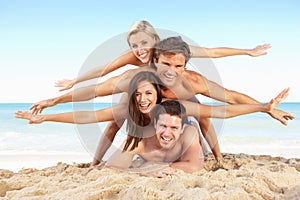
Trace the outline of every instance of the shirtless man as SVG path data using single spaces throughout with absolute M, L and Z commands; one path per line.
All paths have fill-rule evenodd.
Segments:
M 143 137 L 139 142 L 137 147 L 132 150 L 121 151 L 121 150 L 116 151 L 107 162 L 107 165 L 123 169 L 127 169 L 131 165 L 134 155 L 139 155 L 144 162 L 159 163 L 165 163 L 169 164 L 163 170 L 159 168 L 156 174 L 155 171 L 151 171 L 151 174 L 157 176 L 158 173 L 165 173 L 171 172 L 175 169 L 179 169 L 189 173 L 201 170 L 204 164 L 204 158 L 201 146 L 197 139 L 199 136 L 196 127 L 184 123 L 187 121 L 186 110 L 182 104 L 175 100 L 168 100 L 157 105 L 151 111 L 151 115 L 154 121 L 154 126 L 148 126 L 143 132 Z
M 77 89 L 64 95 L 36 103 L 30 108 L 34 114 L 42 112 L 43 109 L 61 103 L 83 101 L 89 100 L 96 97 L 105 96 L 122 92 L 127 92 L 130 80 L 140 71 L 151 71 L 156 73 L 165 86 L 162 92 L 164 97 L 170 99 L 189 99 L 194 98 L 195 94 L 201 94 L 214 99 L 232 104 L 258 104 L 259 102 L 252 98 L 244 94 L 234 91 L 226 89 L 214 82 L 210 81 L 195 71 L 186 70 L 185 67 L 190 57 L 190 53 L 189 46 L 179 37 L 172 37 L 161 41 L 154 46 L 153 61 L 155 67 L 141 67 L 143 68 L 129 70 L 118 76 L 113 77 L 95 86 L 89 86 Z M 203 131 L 200 119 L 200 125 L 202 133 L 207 140 L 216 158 L 222 158 L 215 132 L 209 127 L 204 127 L 207 131 Z M 273 110 L 267 113 L 275 119 L 279 120 L 282 124 L 287 125 L 287 120 L 295 118 L 291 114 L 280 110 Z M 108 139 L 112 141 L 116 133 L 112 131 Z

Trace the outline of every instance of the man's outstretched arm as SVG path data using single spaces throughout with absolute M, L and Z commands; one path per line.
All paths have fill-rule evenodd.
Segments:
M 58 104 L 72 102 L 76 102 L 85 101 L 98 97 L 106 96 L 114 94 L 123 92 L 127 92 L 128 87 L 130 80 L 131 75 L 130 70 L 129 70 L 119 75 L 111 78 L 103 82 L 96 85 L 93 85 L 80 88 L 74 90 L 58 97 L 53 98 L 45 100 L 43 100 L 32 105 L 30 108 L 33 114 L 38 114 L 42 112 L 45 108 L 54 106 Z
M 271 45 L 269 44 L 262 44 L 264 45 L 259 45 L 252 49 L 241 49 L 225 47 L 213 48 L 207 48 L 195 46 L 190 46 L 192 57 L 199 57 L 218 58 L 230 56 L 243 55 L 248 55 L 254 57 L 263 56 L 261 55 L 265 55 L 268 53 L 266 51 L 271 48 Z
M 260 102 L 249 96 L 232 90 L 229 90 L 212 81 L 208 80 L 204 77 L 197 73 L 196 75 L 194 72 L 194 77 L 196 77 L 191 84 L 196 94 L 201 94 L 208 97 L 224 102 L 231 104 L 260 104 Z M 281 122 L 282 124 L 287 125 L 287 120 L 291 120 L 295 117 L 291 114 L 281 110 L 275 109 L 270 111 L 265 112 L 275 119 Z

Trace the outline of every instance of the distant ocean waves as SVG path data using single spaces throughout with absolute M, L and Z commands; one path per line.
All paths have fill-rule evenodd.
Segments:
M 107 123 L 98 123 L 86 125 L 79 125 L 59 123 L 28 124 L 27 120 L 15 119 L 13 113 L 18 110 L 27 110 L 33 104 L 15 103 L 9 104 L 0 104 L 0 153 L 7 152 L 22 152 L 53 153 L 58 152 L 81 153 L 88 152 L 91 156 L 95 150 L 100 137 L 105 129 Z M 256 154 L 266 154 L 275 156 L 294 157 L 300 158 L 300 103 L 284 103 L 278 108 L 294 114 L 296 119 L 289 122 L 287 128 L 266 114 L 262 113 L 252 114 L 224 120 L 221 128 L 217 128 L 220 145 L 222 152 Z M 43 113 L 56 113 L 73 111 L 74 104 L 64 104 L 55 107 L 46 109 Z M 111 105 L 107 104 L 99 103 L 95 104 L 76 106 L 76 110 L 84 109 L 92 110 L 104 108 Z M 116 137 L 113 147 L 109 152 L 118 147 L 126 136 L 125 126 Z
M 255 137 L 250 138 L 238 137 L 233 137 L 225 136 L 220 138 L 221 148 L 222 152 L 237 153 L 245 153 L 253 155 L 264 155 L 279 156 L 289 158 L 300 158 L 300 137 L 294 139 L 288 138 L 283 139 L 275 138 L 253 138 Z
M 20 119 L 14 118 L 14 112 L 18 110 L 28 110 L 32 103 L 12 103 L 10 104 L 0 104 L 0 113 L 1 111 L 0 120 L 0 151 L 13 151 L 44 152 L 80 152 L 85 151 L 84 147 L 81 143 L 81 138 L 78 136 L 77 125 L 62 123 L 51 123 L 46 122 L 41 124 L 28 124 L 28 121 Z M 43 113 L 57 113 L 73 111 L 74 107 L 72 104 L 63 104 L 52 108 L 48 108 L 43 111 Z M 94 109 L 100 109 L 108 106 L 111 104 L 97 104 Z M 83 111 L 86 108 L 91 111 L 91 106 L 87 104 L 82 107 Z M 103 123 L 98 126 L 105 128 Z M 101 133 L 98 133 L 98 138 L 100 138 Z
M 225 120 L 223 128 L 219 136 L 222 150 L 224 152 L 256 154 L 265 154 L 275 156 L 281 156 L 290 158 L 295 157 L 300 158 L 300 104 L 298 103 L 284 103 L 278 108 L 291 113 L 297 118 L 292 121 L 288 121 L 288 126 L 281 125 L 283 124 L 264 113 L 258 113 L 247 115 Z

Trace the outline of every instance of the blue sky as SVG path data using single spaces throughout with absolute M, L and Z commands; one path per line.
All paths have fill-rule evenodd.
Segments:
M 149 2 L 114 0 L 108 1 L 50 0 L 39 1 L 27 0 L 0 0 L 0 81 L 1 93 L 0 102 L 34 102 L 63 94 L 54 87 L 54 82 L 63 78 L 71 78 L 75 77 L 88 56 L 100 45 L 118 34 L 125 33 L 135 20 L 147 20 L 156 28 L 172 30 L 187 36 L 201 46 L 208 47 L 218 47 L 223 46 L 241 48 L 252 48 L 259 44 L 270 43 L 272 47 L 266 56 L 254 58 L 246 56 L 240 56 L 214 59 L 213 62 L 222 80 L 223 86 L 249 95 L 260 101 L 267 101 L 284 88 L 290 86 L 292 91 L 286 101 L 300 101 L 300 94 L 299 90 L 300 82 L 300 62 L 298 58 L 300 42 L 300 4 L 298 0 L 274 1 L 269 0 L 261 1 L 188 1 L 168 1 L 154 0 Z

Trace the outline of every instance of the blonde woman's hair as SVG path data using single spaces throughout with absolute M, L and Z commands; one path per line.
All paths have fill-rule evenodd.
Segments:
M 133 24 L 129 30 L 127 34 L 127 41 L 130 46 L 129 40 L 131 36 L 139 32 L 144 32 L 155 39 L 157 43 L 158 41 L 159 43 L 160 39 L 155 29 L 154 28 L 148 21 L 142 20 L 143 21 L 138 21 Z

